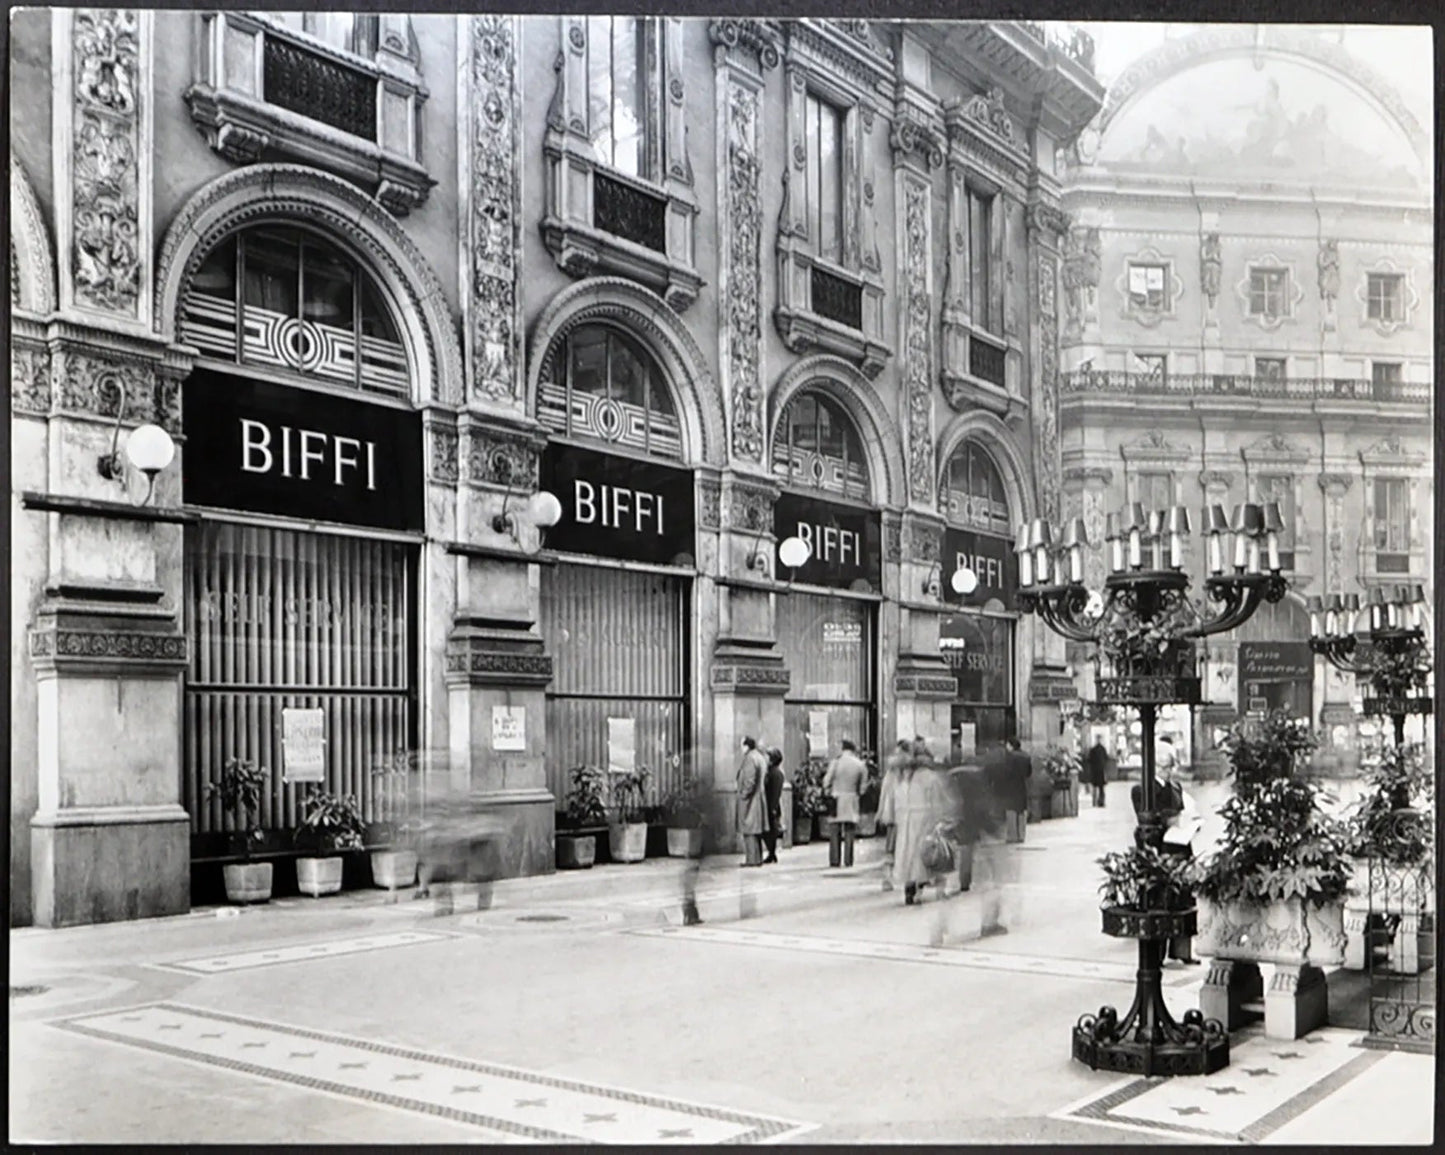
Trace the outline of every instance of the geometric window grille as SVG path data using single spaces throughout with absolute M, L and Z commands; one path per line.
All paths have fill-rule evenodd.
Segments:
M 964 441 L 954 452 L 949 460 L 944 489 L 944 510 L 949 523 L 989 533 L 1012 536 L 1016 528 L 1011 523 L 1011 516 L 1000 472 L 991 455 L 975 441 Z
M 181 327 L 184 340 L 205 355 L 244 364 L 266 366 L 352 386 L 360 390 L 410 397 L 408 360 L 393 315 L 377 283 L 354 259 L 315 233 L 299 227 L 265 225 L 230 235 L 211 250 L 187 286 L 183 300 Z
M 871 501 L 868 473 L 860 439 L 852 422 L 835 402 L 818 392 L 806 391 L 794 396 L 781 416 L 773 440 L 771 465 L 773 474 L 787 485 L 820 489 L 861 501 Z
M 669 388 L 655 360 L 631 338 L 607 325 L 583 325 L 573 330 L 551 350 L 543 366 L 536 413 L 541 424 L 565 436 L 592 439 L 617 445 L 651 456 L 682 460 L 683 452 L 680 424 Z

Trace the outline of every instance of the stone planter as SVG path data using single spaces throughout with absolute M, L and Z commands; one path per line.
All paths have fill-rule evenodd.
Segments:
M 226 894 L 229 901 L 240 904 L 267 902 L 272 895 L 273 865 L 268 862 L 228 864 L 222 867 Z
M 1319 906 L 1294 898 L 1265 905 L 1241 902 L 1216 905 L 1200 897 L 1197 951 L 1212 960 L 1201 994 L 1200 1008 L 1206 1018 L 1216 1018 L 1232 1031 L 1247 1021 L 1251 1005 L 1262 995 L 1266 1037 L 1296 1039 L 1328 1021 L 1328 994 L 1322 966 L 1337 966 L 1345 959 L 1344 902 L 1338 901 Z M 1268 991 L 1263 991 L 1259 963 L 1275 964 Z
M 646 852 L 647 823 L 617 823 L 609 826 L 609 850 L 612 861 L 618 863 L 632 863 L 644 860 Z
M 878 816 L 876 811 L 861 812 L 856 832 L 859 837 L 870 838 L 877 835 Z
M 386 850 L 372 852 L 370 856 L 374 886 L 389 890 L 393 890 L 410 887 L 415 883 L 418 861 L 417 852 L 410 850 Z
M 830 839 L 833 819 L 825 815 L 816 815 L 813 821 L 813 840 L 826 842 Z
M 808 815 L 799 815 L 794 817 L 794 825 L 792 833 L 792 844 L 796 846 L 808 843 L 812 840 L 813 832 L 813 818 Z
M 342 857 L 314 858 L 302 857 L 296 860 L 297 879 L 298 891 L 316 897 L 340 892 L 342 884 L 343 862 Z
M 669 827 L 666 830 L 668 855 L 672 857 L 697 858 L 701 856 L 703 845 L 703 831 L 701 827 L 695 828 Z
M 596 836 L 592 834 L 576 835 L 557 833 L 555 840 L 557 869 L 587 869 L 594 865 L 596 854 Z

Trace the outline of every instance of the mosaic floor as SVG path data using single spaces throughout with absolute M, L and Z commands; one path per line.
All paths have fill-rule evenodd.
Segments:
M 191 974 L 212 975 L 283 964 L 447 940 L 457 936 L 437 932 L 415 931 L 381 933 L 316 943 L 268 948 L 229 954 L 153 964 L 166 969 Z
M 86 1036 L 363 1101 L 449 1119 L 491 1133 L 478 1139 L 560 1143 L 697 1144 L 789 1141 L 812 1129 L 811 1125 L 676 1100 L 497 1065 L 424 1052 L 181 1005 L 161 1003 L 59 1020 L 50 1025 Z
M 1292 1042 L 1264 1038 L 1262 1033 L 1233 1037 L 1229 1067 L 1210 1076 L 1148 1079 L 1127 1077 L 1094 1094 L 1053 1114 L 1054 1118 L 1086 1121 L 1167 1135 L 1181 1141 L 1260 1143 L 1378 1062 L 1384 1053 L 1358 1048 L 1359 1032 L 1325 1028 Z

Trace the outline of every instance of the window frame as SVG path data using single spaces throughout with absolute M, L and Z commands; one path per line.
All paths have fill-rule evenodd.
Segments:
M 1174 471 L 1157 468 L 1145 468 L 1134 471 L 1134 501 L 1143 505 L 1146 511 L 1155 510 L 1166 510 L 1177 504 L 1177 481 Z M 1168 499 L 1161 504 L 1151 500 L 1149 494 L 1153 491 L 1155 484 L 1162 480 L 1165 484 Z
M 1288 357 L 1266 356 L 1254 356 L 1254 377 L 1259 380 L 1276 381 L 1285 381 L 1288 377 Z M 1269 366 L 1269 371 L 1265 371 L 1265 366 Z
M 861 431 L 845 407 L 823 388 L 807 387 L 796 391 L 783 407 L 774 424 L 769 465 L 771 475 L 787 488 L 814 493 L 826 493 L 848 501 L 870 504 L 873 499 L 873 481 Z M 821 420 L 815 416 L 815 453 L 825 462 L 837 462 L 840 466 L 844 486 L 840 489 L 800 476 L 794 466 L 794 424 L 789 418 L 794 406 L 805 400 L 812 401 L 819 413 L 826 411 L 834 427 L 841 430 L 843 451 L 840 459 L 821 450 Z M 849 448 L 857 449 L 856 464 L 859 469 L 861 492 L 850 490 L 850 465 L 856 463 Z M 780 464 L 786 466 L 786 472 L 780 472 Z
M 1392 325 L 1401 323 L 1406 320 L 1405 293 L 1405 278 L 1403 273 L 1380 271 L 1366 271 L 1366 320 Z M 1376 287 L 1386 285 L 1390 286 L 1394 292 L 1376 294 Z
M 948 525 L 996 536 L 1012 537 L 1016 530 L 1003 472 L 995 455 L 978 438 L 966 437 L 954 448 L 945 463 L 940 490 L 940 508 Z M 997 495 L 975 493 L 972 486 L 976 465 L 981 461 L 985 477 L 990 477 L 997 485 Z M 990 506 L 990 517 L 980 520 L 972 519 L 967 509 L 981 498 Z M 953 498 L 956 493 L 965 498 L 964 513 L 956 517 L 953 511 Z M 961 489 L 953 484 L 956 471 L 961 466 L 964 485 Z M 1002 510 L 1000 523 L 994 522 L 992 508 L 996 503 Z
M 656 18 L 638 14 L 598 15 L 589 13 L 585 17 L 587 30 L 585 48 L 589 98 L 587 108 L 587 134 L 590 145 L 599 158 L 598 167 L 609 173 L 649 185 L 661 191 L 665 183 L 664 98 L 665 49 L 662 30 Z M 628 21 L 633 24 L 637 50 L 643 62 L 636 70 L 635 81 L 639 133 L 637 142 L 638 172 L 617 164 L 617 139 L 614 131 L 617 103 L 616 65 L 617 21 Z M 607 21 L 609 66 L 606 70 L 609 91 L 608 130 L 612 143 L 609 155 L 602 157 L 598 145 L 598 127 L 592 123 L 593 109 L 590 97 L 596 86 L 593 67 L 595 43 L 594 28 Z
M 1411 551 L 1410 534 L 1410 481 L 1405 477 L 1384 475 L 1375 477 L 1373 484 L 1372 537 L 1371 550 L 1375 558 L 1375 572 L 1382 574 L 1401 574 L 1409 572 Z M 1406 558 L 1404 569 L 1396 568 L 1393 564 L 1388 568 L 1381 564 L 1382 557 Z M 1397 507 L 1398 522 L 1391 518 L 1392 506 Z M 1398 501 L 1391 501 L 1391 494 L 1398 494 Z M 1385 507 L 1385 516 L 1381 517 L 1382 499 Z
M 1171 309 L 1170 291 L 1171 269 L 1167 262 L 1130 260 L 1126 269 L 1126 291 L 1131 311 L 1153 313 L 1168 313 Z M 1149 296 L 1150 291 L 1146 284 L 1143 301 L 1139 300 L 1133 284 L 1135 273 L 1147 273 L 1158 272 L 1160 281 L 1158 302 L 1150 301 Z
M 1266 320 L 1279 320 L 1289 316 L 1290 292 L 1290 270 L 1286 266 L 1268 265 L 1250 265 L 1248 273 L 1248 294 L 1250 316 Z M 1265 284 L 1256 285 L 1256 278 L 1278 278 L 1277 292 Z M 1269 303 L 1276 294 L 1278 308 L 1272 311 L 1268 307 Z M 1257 302 L 1265 307 L 1256 307 Z
M 1169 376 L 1168 353 L 1147 352 L 1133 354 L 1135 360 L 1139 363 L 1157 368 L 1160 391 L 1166 391 L 1168 387 Z M 1147 372 L 1142 372 L 1138 375 L 1150 381 L 1155 375 L 1152 368 Z

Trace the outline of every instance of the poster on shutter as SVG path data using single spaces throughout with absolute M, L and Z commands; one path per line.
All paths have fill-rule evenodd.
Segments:
M 962 722 L 958 728 L 960 755 L 965 758 L 973 757 L 977 751 L 976 731 L 977 727 L 976 723 L 970 722 Z
M 636 723 L 634 718 L 608 718 L 608 770 L 616 772 L 632 772 L 635 768 L 635 756 L 636 748 L 635 731 Z
M 524 706 L 494 705 L 492 709 L 492 748 L 496 751 L 523 751 L 526 747 L 526 733 L 525 729 L 526 711 Z
M 810 710 L 809 715 L 808 740 L 808 753 L 810 757 L 819 757 L 826 756 L 829 751 L 829 713 L 825 710 Z
M 324 710 L 320 708 L 282 708 L 283 779 L 289 783 L 321 783 L 325 781 L 324 732 L 325 727 Z

